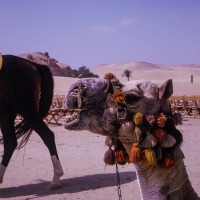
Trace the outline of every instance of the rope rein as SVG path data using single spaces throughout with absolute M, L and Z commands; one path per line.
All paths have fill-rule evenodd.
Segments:
M 122 200 L 121 188 L 120 177 L 118 166 L 118 164 L 116 161 L 116 170 L 117 184 L 118 198 L 120 200 Z

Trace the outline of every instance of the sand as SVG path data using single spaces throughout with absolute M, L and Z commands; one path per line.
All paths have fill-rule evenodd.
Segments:
M 116 183 L 116 170 L 115 166 L 109 166 L 105 167 L 103 160 L 103 156 L 107 148 L 104 144 L 105 137 L 96 135 L 86 131 L 78 132 L 65 130 L 62 126 L 50 125 L 50 127 L 55 134 L 56 142 L 61 162 L 65 173 L 62 179 L 63 188 L 55 191 L 48 191 L 46 188 L 52 178 L 53 174 L 52 166 L 49 154 L 47 149 L 37 134 L 33 133 L 26 147 L 18 151 L 16 150 L 6 171 L 3 184 L 0 185 L 0 199 L 10 199 L 15 200 L 36 199 L 69 200 L 103 200 L 118 199 L 118 195 Z M 200 160 L 199 156 L 200 148 L 199 119 L 186 118 L 182 126 L 178 127 L 183 132 L 184 140 L 182 148 L 185 155 L 185 163 L 190 179 L 195 190 L 200 196 Z M 119 166 L 121 185 L 122 198 L 125 200 L 137 200 L 141 199 L 139 188 L 136 176 L 135 169 L 133 164 L 127 164 L 123 166 Z M 69 87 L 76 79 L 71 78 L 55 77 L 55 94 L 65 94 Z M 198 92 L 191 89 L 187 82 L 181 79 L 174 85 L 176 89 L 176 95 L 189 95 Z M 3 146 L 0 144 L 0 157 L 3 153 Z M 165 79 L 154 81 L 163 82 Z
M 24 200 L 29 199 L 76 200 L 103 200 L 118 199 L 118 196 L 116 182 L 116 170 L 115 166 L 109 166 L 105 167 L 103 160 L 104 153 L 107 149 L 104 144 L 105 137 L 96 135 L 86 131 L 78 132 L 65 130 L 63 127 L 50 125 L 56 136 L 56 141 L 59 154 L 63 167 L 65 173 L 62 179 L 63 188 L 56 191 L 49 191 L 45 189 L 52 177 L 52 166 L 47 148 L 46 148 L 37 134 L 33 133 L 25 149 L 15 152 L 5 174 L 4 182 L 0 187 L 0 199 Z M 185 164 L 192 184 L 198 194 L 200 195 L 200 165 L 199 167 L 200 160 L 199 156 L 200 148 L 199 141 L 200 137 L 199 132 L 199 119 L 193 119 L 189 118 L 184 120 L 184 124 L 178 128 L 183 131 L 184 141 L 182 148 L 185 155 Z M 127 164 L 123 166 L 119 166 L 122 196 L 124 200 L 137 200 L 141 199 L 139 188 L 136 176 L 135 169 L 133 164 Z M 0 154 L 2 154 L 2 146 L 0 146 Z

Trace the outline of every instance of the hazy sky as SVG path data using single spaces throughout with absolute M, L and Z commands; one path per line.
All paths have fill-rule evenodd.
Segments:
M 0 51 L 4 54 L 11 54 L 18 55 L 22 53 L 41 52 L 49 52 L 49 55 L 62 62 L 68 64 L 73 68 L 77 68 L 81 66 L 85 66 L 92 68 L 100 64 L 104 64 L 124 62 L 131 62 L 144 61 L 159 64 L 200 64 L 200 0 L 0 0 Z

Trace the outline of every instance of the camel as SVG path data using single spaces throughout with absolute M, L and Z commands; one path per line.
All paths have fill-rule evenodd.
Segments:
M 63 105 L 70 111 L 63 124 L 64 128 L 76 131 L 87 130 L 93 133 L 106 136 L 106 143 L 110 149 L 105 153 L 104 161 L 108 164 L 114 164 L 115 162 L 123 164 L 127 162 L 134 164 L 136 171 L 142 199 L 145 200 L 184 200 L 188 199 L 195 200 L 200 199 L 194 190 L 189 179 L 184 163 L 184 155 L 181 149 L 181 144 L 183 140 L 181 132 L 176 127 L 177 122 L 181 119 L 176 118 L 172 112 L 168 98 L 173 94 L 173 83 L 171 79 L 166 81 L 163 85 L 159 86 L 149 81 L 142 80 L 136 81 L 130 81 L 122 85 L 117 78 L 111 73 L 103 78 L 87 78 L 77 80 L 70 88 L 64 100 Z

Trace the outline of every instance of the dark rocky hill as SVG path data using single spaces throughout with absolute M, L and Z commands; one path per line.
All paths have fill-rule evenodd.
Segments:
M 30 53 L 18 55 L 21 57 L 36 63 L 46 65 L 50 68 L 53 75 L 54 76 L 59 76 L 72 77 L 73 75 L 73 71 L 70 67 L 70 66 L 66 64 L 60 63 L 55 59 L 50 57 L 48 53 L 47 52 L 43 53 L 39 52 L 34 52 L 36 53 Z

